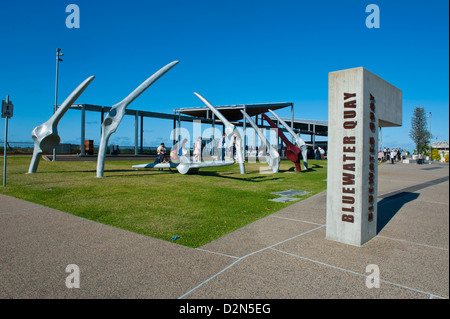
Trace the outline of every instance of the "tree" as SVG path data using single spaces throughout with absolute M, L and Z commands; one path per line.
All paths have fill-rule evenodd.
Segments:
M 427 144 L 431 137 L 430 133 L 427 129 L 427 119 L 424 107 L 415 107 L 411 121 L 411 129 L 409 135 L 415 144 L 416 145 L 416 149 L 418 153 L 424 153 L 427 149 Z
M 439 161 L 441 160 L 441 156 L 438 150 L 439 149 L 433 148 L 431 152 L 431 159 L 434 160 Z

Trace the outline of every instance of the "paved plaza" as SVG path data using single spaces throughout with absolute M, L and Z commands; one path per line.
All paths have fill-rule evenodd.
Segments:
M 449 298 L 449 166 L 445 164 L 418 165 L 398 163 L 393 165 L 386 163 L 379 166 L 378 198 L 378 235 L 360 248 L 325 239 L 326 190 L 195 249 L 137 234 L 81 218 L 40 205 L 0 194 L 0 298 L 82 298 L 219 299 L 280 299 L 377 298 L 416 299 Z M 66 266 L 76 264 L 80 272 L 80 288 L 66 288 Z M 369 277 L 373 272 L 374 266 L 379 272 L 379 281 Z M 380 287 L 367 288 L 376 282 Z

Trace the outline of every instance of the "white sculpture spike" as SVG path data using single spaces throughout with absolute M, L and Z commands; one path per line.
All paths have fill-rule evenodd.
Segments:
M 306 171 L 308 169 L 307 150 L 307 146 L 303 139 L 300 138 L 287 123 L 283 120 L 274 112 L 270 109 L 269 108 L 269 112 L 273 115 L 274 115 L 277 120 L 283 125 L 294 138 L 297 145 L 300 149 L 302 152 L 302 156 L 303 160 L 304 168 Z
M 79 85 L 66 99 L 52 116 L 44 123 L 34 128 L 32 132 L 32 137 L 34 141 L 34 147 L 32 159 L 29 168 L 28 173 L 36 173 L 40 158 L 43 152 L 50 152 L 59 144 L 60 140 L 57 129 L 57 126 L 60 120 L 66 112 L 92 81 L 96 77 L 90 76 Z
M 266 156 L 266 160 L 269 165 L 274 173 L 277 173 L 279 169 L 280 161 L 280 157 L 277 151 L 274 149 L 261 130 L 254 122 L 246 112 L 242 110 L 240 110 L 241 112 L 249 122 L 256 132 L 260 138 L 262 142 L 268 151 L 268 155 Z
M 214 114 L 220 119 L 225 126 L 225 133 L 230 140 L 233 136 L 235 138 L 236 146 L 236 152 L 241 174 L 245 174 L 244 157 L 241 137 L 238 131 L 233 124 L 232 124 L 210 103 L 203 97 L 199 94 L 194 92 L 194 93 L 205 105 L 209 107 Z
M 102 128 L 102 132 L 97 161 L 97 177 L 103 177 L 106 152 L 106 150 L 110 136 L 115 132 L 125 114 L 126 108 L 142 93 L 151 85 L 167 72 L 180 61 L 175 61 L 166 65 L 151 76 L 139 86 L 123 100 L 113 106 L 104 120 L 101 126 Z

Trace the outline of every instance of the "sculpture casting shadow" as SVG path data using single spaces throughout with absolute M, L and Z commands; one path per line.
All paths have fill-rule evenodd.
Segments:
M 279 173 L 292 172 L 296 172 L 296 168 L 295 167 L 291 167 L 286 169 L 281 169 L 278 171 Z M 308 170 L 310 172 L 315 172 L 316 170 L 314 166 L 313 167 L 309 167 Z
M 94 169 L 90 169 L 88 170 L 70 170 L 52 171 L 44 171 L 39 174 L 58 174 L 77 173 L 92 173 L 97 171 Z M 130 169 L 123 170 L 117 169 L 112 169 L 108 170 L 105 170 L 105 172 L 136 172 L 136 170 Z
M 380 232 L 406 203 L 413 201 L 418 198 L 419 194 L 410 192 L 400 192 L 384 198 L 378 202 L 377 207 L 377 234 L 381 233 Z
M 212 176 L 220 178 L 235 180 L 247 182 L 263 182 L 267 180 L 268 179 L 272 179 L 273 177 L 272 175 L 268 174 L 260 175 L 251 177 L 247 176 L 246 177 L 234 176 L 227 176 L 230 175 L 234 175 L 237 173 L 231 173 L 212 171 L 199 171 L 198 174 L 200 176 Z

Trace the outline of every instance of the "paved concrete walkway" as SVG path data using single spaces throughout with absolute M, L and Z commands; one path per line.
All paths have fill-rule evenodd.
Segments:
M 206 298 L 268 298 L 449 298 L 449 166 L 440 164 L 420 165 L 398 163 L 381 165 L 379 169 L 378 236 L 362 247 L 354 247 L 325 239 L 326 192 L 315 195 L 196 249 L 189 248 L 104 225 L 46 207 L 0 194 L 0 298 Z M 80 289 L 66 288 L 66 265 L 76 264 L 80 271 Z M 366 272 L 367 265 L 376 265 L 379 269 L 380 287 L 369 289 L 365 284 L 373 270 Z

